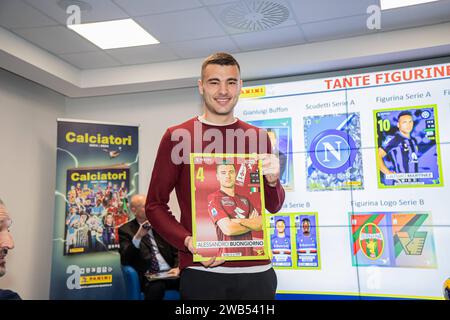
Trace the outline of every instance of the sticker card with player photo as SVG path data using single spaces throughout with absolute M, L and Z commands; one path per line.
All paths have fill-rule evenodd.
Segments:
M 226 260 L 256 260 L 269 259 L 268 241 L 265 225 L 265 214 L 263 181 L 261 163 L 256 154 L 216 154 L 192 153 L 190 159 L 193 243 L 198 252 L 194 256 L 194 261 L 207 261 L 213 256 Z
M 320 253 L 319 236 L 317 221 L 317 213 L 303 213 L 294 215 L 295 227 L 295 236 L 297 263 L 296 267 L 299 269 L 320 269 L 321 267 Z
M 290 214 L 277 214 L 268 216 L 269 224 L 270 243 L 272 258 L 272 264 L 274 267 L 285 268 L 293 268 L 292 255 L 292 232 L 290 218 Z
M 437 105 L 425 105 L 421 106 L 374 110 L 375 141 L 376 151 L 378 184 L 379 188 L 429 187 L 443 186 L 443 179 L 440 154 L 440 150 L 437 115 Z

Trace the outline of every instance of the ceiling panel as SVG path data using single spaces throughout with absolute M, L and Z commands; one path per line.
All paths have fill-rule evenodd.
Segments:
M 308 42 L 326 41 L 327 40 L 349 37 L 376 32 L 367 28 L 367 16 L 364 15 L 360 16 L 356 16 L 311 23 L 302 24 L 301 27 Z
M 123 64 L 129 65 L 134 64 L 152 63 L 166 61 L 170 61 L 179 59 L 179 57 L 173 53 L 171 49 L 164 45 L 160 44 L 155 44 L 153 45 L 141 46 L 128 48 L 112 49 L 106 51 L 108 55 L 109 55 Z
M 73 31 L 63 26 L 51 26 L 49 27 L 16 29 L 12 30 L 25 39 L 44 49 L 56 54 L 72 53 L 79 52 L 95 51 L 100 49 L 90 42 L 81 37 Z
M 49 18 L 37 10 L 19 0 L 0 0 L 0 25 L 8 29 L 13 28 L 20 28 L 35 27 L 57 25 L 57 22 Z
M 240 51 L 240 50 L 230 38 L 231 37 L 218 37 L 214 38 L 185 41 L 183 42 L 169 43 L 168 45 L 173 51 L 175 53 L 182 58 L 192 58 L 205 57 L 209 55 L 214 52 L 220 51 L 224 51 L 232 53 L 236 53 Z
M 130 16 L 109 0 L 86 0 L 82 2 L 88 3 L 87 4 L 86 10 L 83 10 L 84 7 L 79 7 L 82 9 L 81 13 L 81 23 L 93 22 L 111 20 L 128 18 Z M 71 3 L 71 1 L 65 0 L 25 0 L 28 4 L 32 6 L 56 20 L 60 23 L 65 25 L 69 16 L 66 12 L 67 7 L 66 3 Z M 62 3 L 63 5 L 58 5 L 58 3 Z
M 200 1 L 206 6 L 210 6 L 223 4 L 233 2 L 240 2 L 236 0 L 198 0 Z
M 375 4 L 379 5 L 379 0 L 313 0 L 315 1 L 307 0 L 288 0 L 299 23 L 305 23 L 317 21 L 326 20 L 349 16 L 366 14 L 368 6 Z
M 411 6 L 399 9 L 394 9 L 383 11 L 381 21 L 382 30 L 389 30 L 412 27 L 424 25 L 430 25 L 450 21 L 450 0 L 443 0 L 421 5 Z
M 111 67 L 120 66 L 121 64 L 113 59 L 102 51 L 96 52 L 89 52 L 81 53 L 63 54 L 58 56 L 80 69 L 93 69 Z
M 234 34 L 266 30 L 296 25 L 296 21 L 290 12 L 289 5 L 283 0 L 258 1 L 252 0 L 247 1 L 241 1 L 215 6 L 208 7 L 216 20 L 228 34 Z
M 177 12 L 141 17 L 136 18 L 137 22 L 161 42 L 171 42 L 205 38 L 217 36 L 222 36 L 226 35 L 220 26 L 205 8 L 200 8 L 181 12 Z
M 255 50 L 266 49 L 289 46 L 304 43 L 305 40 L 301 31 L 297 26 L 292 26 L 294 27 L 289 27 L 253 33 L 247 33 L 243 34 L 233 35 L 232 38 L 242 50 Z
M 147 15 L 156 14 L 174 11 L 179 11 L 201 7 L 203 5 L 197 0 L 150 0 L 112 0 L 131 16 L 140 16 Z

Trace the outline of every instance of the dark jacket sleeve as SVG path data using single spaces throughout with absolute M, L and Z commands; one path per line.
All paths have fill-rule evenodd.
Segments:
M 127 232 L 126 229 L 126 225 L 123 226 L 118 229 L 119 237 L 119 242 L 120 246 L 119 250 L 121 262 L 122 265 L 133 265 L 134 260 L 139 257 L 139 249 L 134 246 L 132 242 L 132 237 L 131 233 Z

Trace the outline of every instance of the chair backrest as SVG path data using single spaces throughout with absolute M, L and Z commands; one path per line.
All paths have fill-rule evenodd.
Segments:
M 180 294 L 178 290 L 166 290 L 164 295 L 163 300 L 180 300 Z
M 141 291 L 139 277 L 137 271 L 132 267 L 128 265 L 122 265 L 121 267 L 125 283 L 126 291 L 126 295 L 128 300 L 143 300 L 143 294 Z

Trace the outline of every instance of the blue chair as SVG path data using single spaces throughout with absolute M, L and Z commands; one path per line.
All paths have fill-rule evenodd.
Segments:
M 180 294 L 178 290 L 166 290 L 164 295 L 163 300 L 180 300 Z
M 132 266 L 126 265 L 121 266 L 125 283 L 126 291 L 126 296 L 128 300 L 144 300 L 144 293 L 141 291 L 140 286 L 139 277 L 137 272 Z M 175 290 L 166 290 L 164 295 L 163 300 L 180 300 L 180 296 L 179 291 Z
M 125 284 L 126 290 L 126 296 L 128 300 L 144 300 L 144 294 L 142 291 L 141 293 L 139 277 L 137 271 L 132 267 L 128 265 L 123 265 L 121 266 Z

